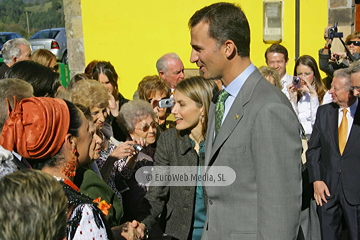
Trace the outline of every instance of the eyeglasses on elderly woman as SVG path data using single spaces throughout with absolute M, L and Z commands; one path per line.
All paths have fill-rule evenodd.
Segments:
M 134 128 L 140 130 L 144 132 L 148 132 L 151 126 L 154 130 L 154 128 L 158 127 L 158 123 L 154 121 L 151 123 L 150 124 L 150 125 L 147 124 L 143 126 L 140 128 Z

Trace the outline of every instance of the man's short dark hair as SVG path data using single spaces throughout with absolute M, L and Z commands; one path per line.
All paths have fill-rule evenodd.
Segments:
M 286 62 L 288 61 L 288 53 L 287 49 L 283 46 L 279 44 L 273 44 L 268 48 L 267 49 L 265 53 L 265 58 L 267 63 L 268 58 L 267 60 L 267 54 L 270 53 L 279 53 L 283 54 Z
M 209 23 L 209 36 L 219 42 L 219 45 L 223 44 L 225 41 L 230 40 L 234 42 L 237 49 L 238 54 L 243 57 L 249 57 L 250 53 L 250 29 L 248 21 L 244 13 L 241 8 L 235 5 L 230 3 L 220 2 L 221 3 L 216 3 L 198 10 L 189 20 L 189 29 L 194 27 L 201 22 Z

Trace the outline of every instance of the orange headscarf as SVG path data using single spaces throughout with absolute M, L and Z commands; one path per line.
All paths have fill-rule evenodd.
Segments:
M 70 125 L 70 115 L 68 107 L 65 100 L 47 97 L 34 97 L 23 99 L 19 104 L 14 97 L 14 109 L 11 111 L 9 104 L 9 117 L 5 123 L 2 131 L 2 135 L 0 141 L 0 145 L 4 148 L 10 151 L 15 151 L 23 157 L 30 159 L 48 159 L 56 155 L 61 148 L 63 144 Z

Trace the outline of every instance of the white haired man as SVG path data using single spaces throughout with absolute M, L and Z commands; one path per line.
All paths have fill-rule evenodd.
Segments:
M 3 79 L 4 77 L 5 72 L 13 65 L 17 62 L 27 60 L 29 60 L 31 55 L 30 43 L 25 39 L 23 38 L 18 38 L 16 39 L 12 39 L 6 42 L 3 46 L 1 51 L 4 62 L 5 63 L 1 65 L 0 70 L 0 79 Z
M 163 79 L 168 85 L 171 88 L 172 92 L 175 90 L 176 86 L 180 81 L 184 79 L 185 75 L 184 74 L 184 67 L 183 63 L 178 55 L 174 53 L 168 53 L 160 57 L 156 63 L 156 67 L 159 75 L 161 79 Z

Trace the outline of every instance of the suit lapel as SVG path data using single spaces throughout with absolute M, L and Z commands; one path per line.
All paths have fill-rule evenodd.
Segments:
M 347 150 L 351 148 L 352 144 L 354 144 L 360 133 L 360 104 L 358 104 L 354 118 L 353 124 L 351 128 L 349 136 L 344 150 L 344 155 L 347 151 Z
M 217 154 L 221 147 L 225 142 L 231 134 L 242 119 L 244 110 L 243 111 L 244 106 L 248 103 L 258 82 L 263 77 L 257 69 L 248 77 L 243 86 L 235 99 L 215 139 L 213 139 L 215 123 L 215 104 L 212 104 L 211 119 L 209 122 L 208 134 L 207 137 L 208 139 L 206 147 L 212 147 L 206 150 L 207 155 L 206 158 L 206 165 L 211 166 L 215 160 Z
M 213 101 L 210 106 L 208 121 L 208 126 L 206 136 L 205 155 L 205 166 L 207 166 L 209 165 L 210 157 L 212 150 L 214 138 L 215 120 L 215 101 Z M 217 100 L 217 98 L 213 98 L 216 100 Z
M 333 142 L 336 149 L 338 149 L 339 154 L 340 154 L 338 138 L 338 117 L 339 113 L 338 110 L 339 108 L 337 104 L 333 103 L 331 103 L 332 108 L 329 108 L 329 126 L 330 137 L 332 138 L 332 142 Z

